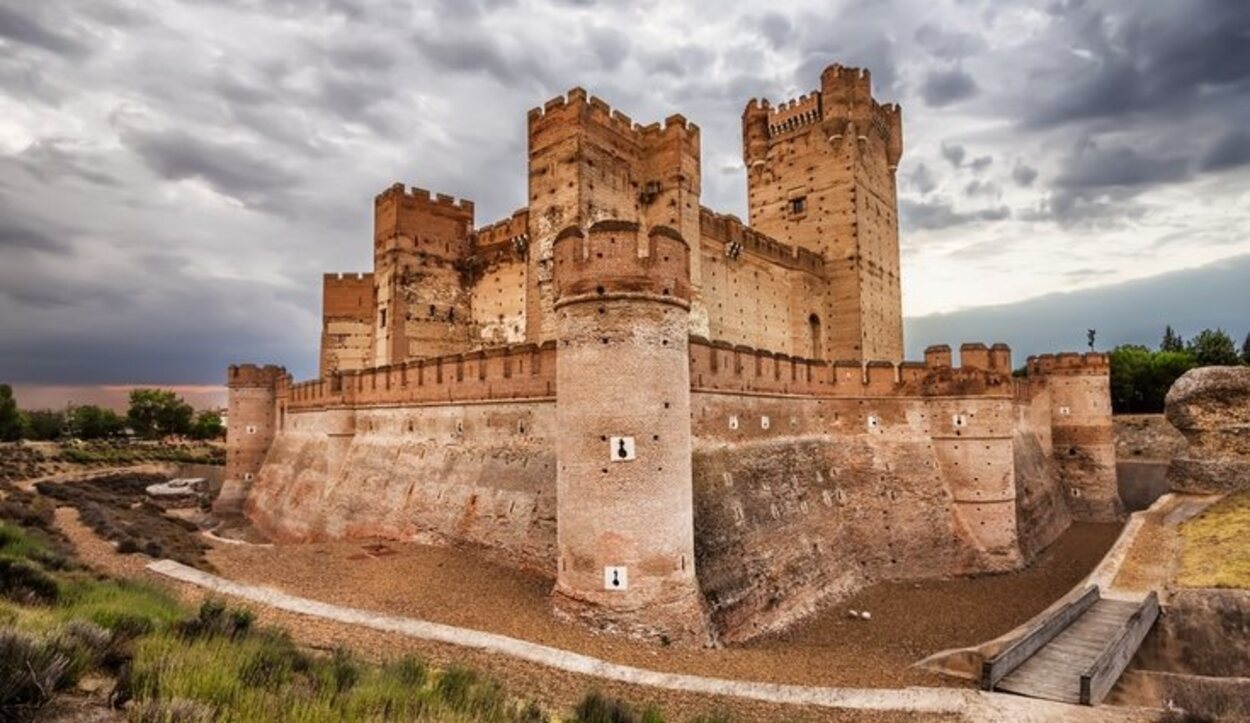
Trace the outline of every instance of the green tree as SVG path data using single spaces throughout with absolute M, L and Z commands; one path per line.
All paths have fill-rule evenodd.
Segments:
M 1250 333 L 1248 333 L 1243 343 L 1241 351 L 1241 357 L 1243 364 L 1250 365 Z
M 203 410 L 197 414 L 190 430 L 191 436 L 199 440 L 218 439 L 224 436 L 225 428 L 222 424 L 220 414 L 214 410 Z
M 10 385 L 0 383 L 0 441 L 15 441 L 21 438 L 23 429 L 22 418 L 20 413 Z
M 1220 328 L 1215 330 L 1205 329 L 1192 339 L 1187 346 L 1187 350 L 1193 356 L 1197 366 L 1238 365 L 1241 361 L 1236 349 L 1235 343 L 1231 337 Z
M 172 434 L 186 434 L 190 431 L 194 409 L 171 390 L 155 389 L 134 389 L 130 395 L 130 404 L 127 416 L 129 423 L 136 434 L 148 438 L 155 438 Z
M 1184 351 L 1184 344 L 1183 337 L 1175 333 L 1171 326 L 1167 324 L 1160 347 L 1160 351 L 1171 352 L 1180 352 Z
M 1139 345 L 1123 345 L 1113 349 L 1110 355 L 1110 378 L 1113 412 L 1118 413 L 1158 413 L 1163 411 L 1166 394 L 1176 379 L 1195 366 L 1194 358 L 1187 352 L 1165 351 L 1156 352 Z
M 23 437 L 31 440 L 48 441 L 57 439 L 61 436 L 66 424 L 66 415 L 62 412 L 54 410 L 42 409 L 44 410 L 26 410 L 22 412 L 23 422 Z
M 111 410 L 92 405 L 74 406 L 68 413 L 68 425 L 75 436 L 81 439 L 101 439 L 119 436 L 125 432 L 125 422 L 120 415 Z

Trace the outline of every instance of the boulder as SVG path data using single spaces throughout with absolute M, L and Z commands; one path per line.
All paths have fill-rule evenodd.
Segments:
M 1250 367 L 1205 367 L 1189 371 L 1174 383 L 1166 398 L 1165 414 L 1168 420 L 1186 438 L 1187 448 L 1172 460 L 1168 473 L 1169 487 L 1175 491 L 1193 493 L 1221 493 L 1250 488 Z

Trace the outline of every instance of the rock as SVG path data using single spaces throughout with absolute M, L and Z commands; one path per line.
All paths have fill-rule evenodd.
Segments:
M 872 616 L 869 611 L 862 611 L 860 617 L 864 620 L 871 620 Z
M 1172 461 L 1168 473 L 1169 487 L 1175 491 L 1194 493 L 1218 493 L 1250 488 L 1250 367 L 1204 367 L 1189 371 L 1174 383 L 1166 398 L 1165 413 L 1168 420 L 1186 438 L 1187 448 Z
M 855 619 L 859 619 L 859 612 L 853 609 L 848 611 L 848 617 Z

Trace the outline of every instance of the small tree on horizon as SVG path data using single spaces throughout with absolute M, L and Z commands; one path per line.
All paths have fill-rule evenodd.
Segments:
M 225 434 L 225 428 L 222 423 L 220 415 L 216 410 L 202 410 L 196 416 L 190 431 L 191 437 L 201 440 L 221 439 Z
M 1167 325 L 1165 329 L 1160 347 L 1160 351 L 1175 352 L 1181 352 L 1185 349 L 1183 337 L 1176 333 L 1170 325 Z
M 184 435 L 190 433 L 194 409 L 171 390 L 157 389 L 134 389 L 130 394 L 130 405 L 127 414 L 127 420 L 136 434 L 146 438 L 157 438 L 167 435 Z
M 1237 352 L 1235 343 L 1231 337 L 1220 328 L 1214 330 L 1205 329 L 1192 339 L 1186 347 L 1187 351 L 1192 355 L 1197 366 L 1232 366 L 1239 365 L 1242 361 Z
M 1248 333 L 1243 343 L 1241 351 L 1242 364 L 1250 365 L 1250 333 Z
M 0 384 L 0 441 L 12 442 L 22 438 L 23 425 L 22 417 L 18 409 L 11 386 L 7 384 Z

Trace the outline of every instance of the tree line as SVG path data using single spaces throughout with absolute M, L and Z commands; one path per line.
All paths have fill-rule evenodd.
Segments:
M 156 389 L 137 389 L 130 391 L 128 411 L 123 416 L 110 409 L 94 405 L 70 405 L 65 410 L 43 409 L 20 410 L 10 385 L 0 383 L 0 441 L 15 441 L 21 439 L 36 441 L 67 439 L 108 439 L 135 436 L 146 439 L 157 439 L 174 435 L 206 440 L 224 437 L 225 429 L 220 414 L 214 410 L 203 410 L 198 413 L 172 390 Z
M 1110 353 L 1110 378 L 1113 412 L 1118 413 L 1158 413 L 1163 411 L 1166 394 L 1176 379 L 1191 369 L 1206 366 L 1227 366 L 1250 365 L 1250 333 L 1246 337 L 1239 350 L 1232 337 L 1221 329 L 1205 329 L 1187 342 L 1168 325 L 1165 329 L 1158 350 L 1142 345 L 1123 345 L 1115 347 Z

